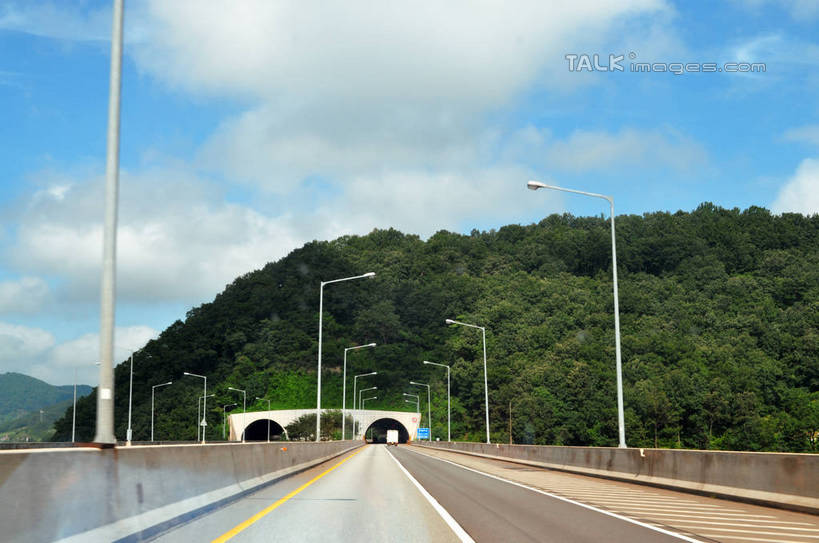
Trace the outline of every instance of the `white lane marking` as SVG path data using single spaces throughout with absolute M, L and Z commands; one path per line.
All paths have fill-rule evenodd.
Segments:
M 387 447 L 386 449 L 387 453 L 395 462 L 401 470 L 416 487 L 453 531 L 462 543 L 476 543 L 451 515 L 440 504 L 434 497 L 429 494 L 426 490 L 404 467 L 392 454 Z
M 690 537 L 655 526 L 608 511 L 604 510 L 551 493 L 494 475 L 482 472 L 447 460 L 424 454 L 408 448 L 411 452 L 450 464 L 459 468 L 507 483 L 569 503 L 630 523 L 655 531 L 692 543 L 702 543 L 701 540 Z
M 754 541 L 768 543 L 805 543 L 804 541 L 790 540 L 778 539 L 758 538 L 746 536 L 731 536 L 727 534 L 701 534 L 706 537 L 717 539 L 717 538 L 721 541 L 729 540 L 746 541 Z
M 612 498 L 595 494 L 584 494 L 571 492 L 570 494 L 579 496 L 585 499 L 593 499 L 615 503 L 660 506 L 666 506 L 683 507 L 695 509 L 701 509 L 705 512 L 722 510 L 720 506 L 708 505 L 703 505 L 692 502 L 680 502 L 672 500 L 649 500 L 651 499 L 641 500 Z
M 674 517 L 692 518 L 712 520 L 727 520 L 734 521 L 757 522 L 765 522 L 771 524 L 795 525 L 810 526 L 817 526 L 815 523 L 783 521 L 764 519 L 757 517 L 744 517 L 736 518 L 708 516 L 707 518 L 700 515 L 695 516 L 675 513 L 661 513 L 663 514 L 652 515 L 652 518 L 676 520 Z
M 798 534 L 777 532 L 773 532 L 752 530 L 748 530 L 732 528 L 722 528 L 711 526 L 701 526 L 700 528 L 722 532 L 742 533 L 762 535 L 773 535 L 775 536 L 786 535 L 790 537 L 794 537 L 810 539 L 819 539 L 819 535 Z M 696 523 L 686 523 L 687 527 Z M 696 528 L 698 526 L 692 526 Z
M 692 520 L 688 521 L 680 519 L 676 521 L 676 519 L 670 522 L 683 525 L 699 524 L 712 525 L 718 525 L 751 528 L 775 529 L 785 531 L 789 530 L 796 531 L 819 532 L 819 529 L 813 528 L 805 528 L 789 526 L 777 526 L 761 524 L 753 524 L 743 523 L 739 524 L 734 522 L 716 522 L 701 520 Z M 800 534 L 791 534 L 797 536 Z
M 665 507 L 657 505 L 626 505 L 622 506 L 615 501 L 607 502 L 604 500 L 597 500 L 606 504 L 607 507 L 612 507 L 626 511 L 644 511 L 647 513 L 651 513 L 655 511 L 672 511 L 678 513 L 696 513 L 700 515 L 729 515 L 733 517 L 746 517 L 751 516 L 750 513 L 726 513 L 722 511 L 704 511 L 700 509 L 684 509 L 683 506 L 676 507 L 672 505 Z M 727 509 L 727 511 L 732 511 L 732 509 Z

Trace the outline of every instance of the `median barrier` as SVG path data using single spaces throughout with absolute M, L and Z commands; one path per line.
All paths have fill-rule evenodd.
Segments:
M 413 442 L 415 446 L 437 448 L 486 457 L 496 457 L 513 462 L 569 472 L 655 486 L 817 514 L 819 510 L 819 454 L 813 454 L 620 448 L 492 444 L 461 442 Z
M 14 542 L 65 541 L 141 541 L 260 489 L 276 480 L 361 446 L 360 442 L 346 441 L 316 442 L 239 443 L 204 445 L 136 446 L 99 449 L 88 447 L 0 451 L 0 540 Z

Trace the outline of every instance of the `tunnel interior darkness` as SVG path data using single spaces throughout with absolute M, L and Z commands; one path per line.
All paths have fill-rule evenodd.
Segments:
M 267 441 L 268 419 L 256 420 L 248 426 L 245 431 L 245 441 Z M 270 440 L 281 439 L 284 432 L 282 426 L 270 419 Z
M 406 443 L 409 439 L 409 433 L 403 424 L 396 420 L 391 418 L 383 418 L 375 421 L 367 427 L 365 434 L 366 440 L 375 443 L 386 443 L 386 436 L 387 430 L 398 430 L 399 434 L 399 443 Z

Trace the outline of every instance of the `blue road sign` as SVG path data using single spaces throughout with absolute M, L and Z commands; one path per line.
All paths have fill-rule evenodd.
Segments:
M 419 427 L 417 431 L 417 439 L 428 439 L 430 434 L 430 432 L 429 428 L 423 427 Z

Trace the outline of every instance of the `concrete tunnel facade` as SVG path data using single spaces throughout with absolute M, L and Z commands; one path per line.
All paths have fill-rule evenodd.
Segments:
M 282 429 L 303 415 L 315 413 L 315 409 L 298 409 L 294 410 L 284 410 L 256 411 L 244 413 L 233 413 L 228 416 L 229 432 L 229 440 L 240 441 L 243 434 L 247 428 L 246 440 L 266 440 L 267 420 L 271 420 L 271 436 L 279 435 L 274 429 Z M 384 420 L 393 421 L 399 425 L 399 437 L 403 436 L 402 428 L 406 435 L 406 440 L 415 440 L 421 417 L 420 413 L 409 412 L 378 410 L 354 410 L 348 409 L 346 413 L 358 422 L 358 432 L 355 439 L 361 439 L 365 431 L 374 425 L 378 429 L 389 423 L 378 422 Z M 257 439 L 250 439 L 257 434 L 262 435 Z

